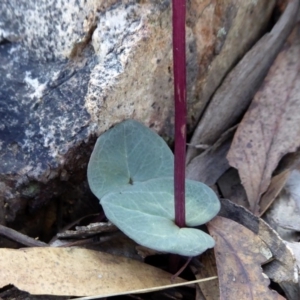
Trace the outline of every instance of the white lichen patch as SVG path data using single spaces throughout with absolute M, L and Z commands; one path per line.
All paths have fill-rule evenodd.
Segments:
M 27 153 L 28 152 L 34 151 L 34 145 L 31 140 L 31 138 L 35 135 L 35 131 L 29 130 L 31 129 L 26 129 L 25 132 L 25 137 L 21 146 L 23 148 L 21 149 L 26 149 Z
M 58 158 L 59 154 L 59 145 L 57 145 L 57 142 L 55 137 L 58 132 L 59 134 L 59 127 L 58 127 L 54 124 L 52 124 L 46 127 L 41 127 L 40 129 L 40 133 L 43 138 L 43 140 L 42 142 L 44 147 L 50 150 L 48 152 L 50 156 L 51 156 L 54 158 Z
M 24 82 L 34 91 L 28 96 L 32 99 L 38 99 L 42 97 L 43 93 L 46 88 L 46 83 L 43 83 L 39 82 L 38 78 L 32 78 L 31 76 L 31 72 L 27 72 L 25 73 Z
M 20 46 L 18 43 L 16 46 L 9 49 L 8 53 L 11 55 L 18 51 L 20 47 Z

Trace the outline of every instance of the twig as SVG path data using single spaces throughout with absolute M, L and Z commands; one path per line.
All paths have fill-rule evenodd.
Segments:
M 23 245 L 31 247 L 46 247 L 50 246 L 48 244 L 34 239 L 16 231 L 10 228 L 0 225 L 0 235 L 4 236 L 9 239 L 13 241 L 17 242 Z
M 63 244 L 57 246 L 55 246 L 60 248 L 63 247 L 69 247 L 78 246 L 82 246 L 99 243 L 100 238 L 96 236 L 96 237 L 89 238 L 87 239 L 74 241 Z

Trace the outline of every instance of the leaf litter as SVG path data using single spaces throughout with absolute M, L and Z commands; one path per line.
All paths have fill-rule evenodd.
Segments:
M 266 213 L 264 217 L 267 221 L 279 234 L 285 241 L 292 242 L 298 242 L 300 239 L 300 189 L 300 172 L 297 170 L 293 170 L 289 175 L 286 183 L 284 188 L 275 200 L 270 208 Z
M 232 141 L 233 136 L 236 126 L 235 126 L 222 134 L 222 135 L 214 145 L 209 147 L 203 152 L 194 158 L 187 164 L 186 169 L 186 177 L 189 179 L 196 180 L 204 183 L 210 186 L 215 184 L 218 179 L 224 172 L 230 168 L 228 161 L 226 157 Z
M 249 209 L 249 204 L 245 190 L 242 184 L 241 183 L 237 170 L 233 168 L 231 168 L 221 176 L 218 180 L 217 185 L 223 197 L 224 198 L 228 199 L 238 205 L 240 205 L 248 209 Z
M 218 275 L 217 269 L 214 252 L 212 249 L 210 249 L 200 256 L 198 260 L 194 259 L 190 267 L 192 271 L 197 279 L 202 279 L 207 278 Z M 196 297 L 197 300 L 213 300 L 220 299 L 219 282 L 218 277 L 214 280 L 201 282 L 198 283 L 198 289 L 195 291 L 199 294 Z
M 240 124 L 235 135 L 232 145 L 227 156 L 230 165 L 238 169 L 241 180 L 246 190 L 251 210 L 258 215 L 260 210 L 259 204 L 261 196 L 268 188 L 270 184 L 272 175 L 280 160 L 284 155 L 290 152 L 295 152 L 300 145 L 300 87 L 299 83 L 300 77 L 300 40 L 299 25 L 297 25 L 271 68 L 259 91 L 254 98 L 252 103 Z
M 223 299 L 272 299 L 284 299 L 283 297 L 268 288 L 270 281 L 268 277 L 263 275 L 261 264 L 265 263 L 272 257 L 272 253 L 263 241 L 254 233 L 245 227 L 229 219 L 217 217 L 208 223 L 208 227 L 210 234 L 215 238 L 217 242 L 214 249 L 217 263 L 220 286 L 220 298 Z
M 253 46 L 233 69 L 224 80 L 213 96 L 196 129 L 191 140 L 192 145 L 202 144 L 212 146 L 226 130 L 237 124 L 247 108 L 274 60 L 295 24 L 299 5 L 299 0 L 288 1 L 288 5 L 278 21 L 270 32 L 266 34 Z M 189 147 L 187 154 L 187 162 L 190 162 L 200 151 L 194 147 Z
M 198 283 L 202 299 L 211 300 L 219 298 L 219 286 L 221 294 L 221 299 L 245 299 L 245 294 L 264 296 L 268 299 L 284 299 L 268 288 L 269 279 L 261 273 L 263 272 L 270 278 L 281 285 L 288 296 L 289 292 L 283 284 L 290 284 L 294 287 L 293 283 L 297 282 L 298 276 L 295 258 L 292 253 L 290 248 L 295 249 L 297 259 L 299 258 L 297 251 L 299 243 L 294 242 L 287 247 L 285 242 L 261 219 L 255 216 L 245 209 L 226 200 L 222 200 L 222 210 L 219 217 L 210 222 L 208 227 L 217 240 L 217 244 L 215 250 L 217 258 L 217 265 L 220 278 L 217 281 L 216 274 L 215 261 L 212 252 L 207 252 L 199 258 L 200 264 L 191 266 L 197 278 L 213 276 L 211 282 Z M 83 269 L 93 261 L 99 263 L 99 259 L 93 259 L 93 257 L 106 257 L 104 253 L 84 249 L 70 248 L 55 248 L 49 247 L 14 250 L 8 249 L 1 249 L 1 267 L 9 263 L 12 257 L 16 260 L 15 269 L 9 268 L 14 279 L 10 279 L 2 271 L 0 277 L 4 280 L 3 285 L 12 283 L 21 288 L 38 289 L 37 294 L 45 294 L 45 287 L 49 283 L 51 287 L 56 286 L 60 291 L 54 290 L 48 292 L 59 296 L 62 290 L 66 293 L 74 293 L 74 288 L 78 295 L 94 295 L 84 299 L 93 299 L 104 295 L 102 288 L 97 297 L 97 290 L 91 290 L 89 284 L 93 284 L 87 278 L 79 280 L 78 274 L 83 271 L 77 272 L 64 273 L 70 267 L 76 266 L 76 261 L 80 262 Z M 233 100 L 232 104 L 236 109 L 241 93 L 245 93 L 242 97 L 246 101 L 241 107 L 243 111 L 248 104 L 257 86 L 262 79 L 271 62 L 276 55 L 294 23 L 298 5 L 298 1 L 289 1 L 288 7 L 271 32 L 261 39 L 230 74 L 215 95 L 215 103 L 220 104 L 217 100 L 222 98 L 229 91 Z M 93 275 L 98 274 L 98 280 L 103 278 L 96 271 L 109 269 L 110 281 L 106 282 L 106 288 L 111 287 L 113 291 L 106 291 L 106 295 L 124 294 L 140 290 L 147 291 L 164 288 L 162 285 L 170 283 L 170 274 L 158 269 L 153 270 L 151 266 L 141 263 L 132 270 L 131 265 L 139 262 L 111 255 L 107 265 L 90 269 L 89 272 L 96 272 L 87 276 L 95 279 Z M 215 114 L 216 108 L 212 102 L 198 129 L 198 134 L 204 136 L 203 140 L 194 135 L 192 142 L 207 145 L 208 149 L 194 160 L 195 165 L 199 164 L 202 171 L 196 170 L 195 176 L 200 176 L 213 165 L 213 159 L 217 157 L 220 167 L 216 167 L 210 174 L 204 174 L 205 178 L 210 184 L 214 184 L 217 180 L 229 167 L 225 159 L 231 139 L 223 141 L 220 135 L 227 129 L 223 126 L 230 126 L 240 117 L 232 118 L 228 123 L 228 115 L 219 106 L 217 111 L 222 113 L 218 124 L 213 124 L 211 114 Z M 263 98 L 263 92 L 271 87 L 273 80 L 270 74 L 278 72 L 281 68 L 288 72 L 283 79 L 278 76 L 278 80 L 276 93 L 285 95 L 286 91 L 297 93 L 296 87 L 291 85 L 291 79 L 286 85 L 286 78 L 297 71 L 290 64 L 296 61 L 294 56 L 297 51 L 295 41 L 297 35 L 294 31 L 269 73 L 268 77 L 258 94 Z M 271 180 L 272 174 L 283 155 L 298 146 L 292 143 L 285 147 L 289 150 L 277 151 L 277 157 L 270 156 L 274 167 L 267 167 L 274 170 L 269 172 L 270 185 L 266 183 L 266 189 L 259 190 L 257 199 L 267 190 L 261 201 L 265 200 L 264 212 L 272 204 L 285 182 L 287 175 L 283 176 L 278 182 L 274 176 Z M 267 125 L 267 130 L 285 135 L 281 131 L 281 125 L 272 130 L 276 117 L 270 116 L 272 120 L 264 117 L 269 115 L 268 107 L 262 106 L 266 111 L 260 112 L 264 119 L 257 117 L 256 123 Z M 45 258 L 48 262 L 48 269 L 61 270 L 61 277 L 55 278 L 58 282 L 48 280 L 48 275 L 44 273 L 45 265 Z M 19 279 L 23 276 L 28 277 L 28 271 L 37 271 L 40 267 L 40 274 L 29 284 L 24 287 Z M 296 118 L 296 108 L 292 120 L 287 120 L 288 105 L 284 106 L 272 102 L 279 112 L 281 106 L 285 109 L 286 114 L 279 116 L 288 123 L 292 123 Z M 33 255 L 25 273 L 19 272 L 23 268 L 24 256 L 32 251 Z M 224 196 L 226 188 L 226 182 L 218 180 L 218 186 Z M 205 134 L 201 133 L 201 128 L 213 133 L 205 140 Z M 234 254 L 224 251 L 228 246 L 236 247 Z M 285 99 L 289 104 L 297 101 L 296 96 Z M 245 124 L 245 118 L 240 124 L 237 136 Z M 130 282 L 130 287 L 123 285 L 123 278 Z M 131 278 L 135 275 L 142 276 L 143 281 Z M 285 55 L 290 59 L 290 63 L 283 64 Z M 74 286 L 65 288 L 70 278 Z M 261 265 L 269 259 L 273 259 L 261 269 Z M 271 49 L 273 55 L 266 55 L 267 49 Z M 252 106 L 245 117 L 256 109 Z M 255 96 L 254 103 L 259 103 L 259 96 Z M 252 67 L 256 61 L 261 69 Z M 196 148 L 191 151 L 190 158 L 196 153 Z M 207 120 L 211 123 L 212 128 L 207 127 Z M 254 201 L 250 202 L 252 210 L 255 205 Z M 234 183 L 229 175 L 226 180 Z M 241 279 L 244 275 L 251 280 L 245 280 Z M 54 268 L 49 268 L 51 263 L 55 263 Z M 130 265 L 128 274 L 126 262 Z M 85 284 L 88 290 L 83 291 Z M 290 132 L 284 131 L 288 137 Z M 227 190 L 230 198 L 234 198 Z M 80 251 L 85 255 L 77 255 Z M 137 272 L 145 272 L 145 276 Z M 114 282 L 120 279 L 120 284 Z M 249 189 L 245 188 L 249 196 Z M 251 78 L 250 82 L 244 79 Z M 116 265 L 122 268 L 119 271 Z M 274 181 L 275 188 L 271 186 Z M 122 285 L 121 291 L 117 289 Z M 273 140 L 270 144 L 274 147 Z M 68 266 L 63 264 L 68 261 Z M 290 226 L 296 226 L 295 222 Z M 37 260 L 36 266 L 33 260 Z M 160 280 L 158 286 L 156 280 Z M 239 283 L 239 289 L 235 288 Z M 54 252 L 59 253 L 56 257 Z M 85 259 L 79 260 L 86 255 Z M 252 175 L 250 170 L 248 175 Z M 17 270 L 13 275 L 13 270 Z M 233 276 L 237 272 L 237 277 Z M 180 282 L 184 280 L 176 279 Z M 271 153 L 272 148 L 267 154 Z M 243 270 L 242 274 L 238 271 Z M 244 147 L 248 145 L 244 143 Z M 111 247 L 108 251 L 112 251 Z
M 299 220 L 300 210 L 300 173 L 298 169 L 299 165 L 297 168 L 291 171 L 287 170 L 289 174 L 284 187 L 275 199 L 272 204 L 263 217 L 276 231 L 293 254 L 299 271 L 300 269 L 300 242 L 299 244 L 300 236 L 300 224 Z M 290 282 L 281 282 L 280 285 L 284 291 L 288 299 L 295 300 L 293 299 L 298 299 L 300 292 L 300 286 L 298 282 L 297 284 Z M 298 166 L 298 155 L 293 155 L 294 165 Z M 291 164 L 287 164 L 288 168 L 290 168 Z M 279 175 L 284 173 L 283 171 Z
M 283 188 L 290 174 L 290 170 L 285 170 L 279 174 L 275 175 L 271 180 L 270 184 L 267 190 L 263 195 L 260 201 L 260 216 L 263 215 L 272 204 Z
M 132 259 L 91 250 L 75 248 L 68 248 L 40 247 L 14 250 L 12 249 L 0 249 L 0 263 L 1 267 L 0 278 L 0 286 L 5 286 L 11 284 L 22 290 L 35 295 L 58 295 L 67 296 L 100 295 L 103 297 L 111 295 L 122 294 L 136 290 L 147 289 L 171 284 L 170 280 L 171 274 L 159 269 Z M 177 278 L 175 283 L 184 283 L 183 279 Z
M 298 270 L 296 264 L 294 255 L 286 245 L 275 230 L 262 219 L 256 216 L 242 206 L 237 205 L 226 199 L 221 199 L 221 209 L 219 216 L 230 219 L 242 225 L 250 230 L 255 234 L 258 234 L 260 239 L 267 245 L 272 253 L 272 260 L 268 264 L 264 266 L 264 273 L 268 275 L 269 278 L 278 283 L 287 282 L 298 283 Z

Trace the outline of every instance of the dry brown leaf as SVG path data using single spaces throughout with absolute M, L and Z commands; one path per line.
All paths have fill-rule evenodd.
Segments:
M 239 126 L 236 133 L 230 150 L 227 157 L 231 165 L 238 169 L 243 184 L 246 190 L 251 209 L 255 214 L 259 214 L 259 203 L 261 195 L 266 191 L 270 183 L 272 174 L 281 158 L 287 153 L 296 151 L 300 144 L 300 87 L 299 83 L 300 77 L 300 39 L 299 24 L 289 37 L 283 49 L 277 57 L 266 78 L 260 90 L 256 95 L 251 105 Z
M 299 169 L 297 169 L 292 171 L 290 176 L 287 181 L 285 188 L 294 200 L 299 210 L 300 210 L 300 173 Z
M 278 233 L 283 240 L 291 242 L 298 241 L 300 237 L 300 211 L 293 197 L 286 192 L 282 192 L 276 199 L 270 209 L 265 213 L 264 218 Z
M 240 178 L 236 169 L 232 168 L 229 169 L 229 170 L 220 177 L 217 183 L 223 197 L 230 200 L 236 204 L 240 205 L 248 209 L 249 208 L 249 204 L 245 190 L 240 181 Z
M 297 285 L 288 283 L 279 284 L 287 296 L 287 299 L 290 300 L 294 300 L 299 298 L 300 292 L 300 286 L 298 283 Z M 286 242 L 287 246 L 291 249 L 295 257 L 297 262 L 298 268 L 300 271 L 300 243 L 298 242 L 296 243 L 295 241 L 294 243 Z
M 289 153 L 282 158 L 278 165 L 278 166 L 274 172 L 274 176 L 275 175 L 279 174 L 287 170 L 292 170 L 297 169 L 300 165 L 300 150 L 299 148 L 296 152 L 290 153 Z
M 119 294 L 123 294 L 130 291 L 170 285 L 171 274 L 143 263 L 127 258 L 90 250 L 77 248 L 55 248 L 49 247 L 45 248 L 12 249 L 0 249 L 0 285 L 1 287 L 11 284 L 22 290 L 26 291 L 32 294 L 37 294 L 71 296 L 99 295 L 102 297 Z M 183 282 L 181 278 L 177 278 L 176 282 Z
M 196 293 L 195 298 L 195 300 L 206 300 L 203 294 L 202 293 L 202 292 L 199 286 L 197 285 L 195 288 Z
M 192 264 L 191 269 L 197 279 L 202 279 L 218 275 L 217 270 L 215 257 L 214 252 L 211 248 L 209 250 L 202 254 L 199 258 L 200 265 Z M 207 300 L 220 300 L 219 284 L 218 277 L 214 280 L 208 281 L 198 283 L 199 289 L 200 287 L 202 299 Z
M 299 269 L 299 259 L 297 251 L 293 247 L 300 243 L 290 243 L 288 242 L 299 241 L 300 236 L 299 229 L 300 231 L 299 214 L 299 199 L 297 200 L 300 191 L 299 187 L 300 179 L 300 174 L 298 170 L 293 170 L 290 174 L 288 179 L 284 188 L 276 198 L 276 199 L 270 208 L 266 213 L 264 217 L 267 221 L 285 241 L 284 242 L 292 251 L 295 257 Z M 289 282 L 281 282 L 280 285 L 284 291 L 287 299 L 291 300 L 298 299 L 300 294 L 300 285 Z M 298 161 L 299 152 L 295 155 L 288 155 L 290 156 L 288 160 L 285 159 L 285 163 L 281 163 L 281 170 L 292 168 L 296 165 L 292 162 Z
M 168 285 L 145 289 L 141 290 L 137 290 L 131 291 L 131 294 L 135 294 L 148 293 L 162 290 L 176 287 L 185 286 L 194 285 L 200 282 L 211 281 L 217 279 L 216 275 L 212 277 L 203 279 L 199 279 L 191 281 L 187 281 L 179 283 L 172 284 Z M 102 295 L 97 295 L 95 296 L 90 296 L 86 297 L 76 298 L 78 300 L 90 300 L 94 299 L 97 300 Z M 117 295 L 129 294 L 128 291 L 127 293 L 119 294 Z M 137 298 L 137 296 L 133 297 L 136 298 Z M 181 293 L 180 296 L 181 297 L 182 297 Z M 132 295 L 131 295 L 132 297 L 134 296 Z
M 220 216 L 228 218 L 244 226 L 249 229 L 254 233 L 259 235 L 260 239 L 265 242 L 271 251 L 274 259 L 266 265 L 264 267 L 264 272 L 274 281 L 278 283 L 287 282 L 294 283 L 298 283 L 298 271 L 294 257 L 291 251 L 286 246 L 283 240 L 279 237 L 278 233 L 274 230 L 264 221 L 251 213 L 243 207 L 235 204 L 226 199 L 221 199 L 221 210 L 219 214 Z
M 206 144 L 211 145 L 215 143 L 222 133 L 237 123 L 249 105 L 251 100 L 266 74 L 269 68 L 295 24 L 299 4 L 299 0 L 294 0 L 289 3 L 281 17 L 272 30 L 260 39 L 229 74 L 225 79 L 216 92 L 203 115 L 193 135 L 191 142 L 193 144 Z M 189 162 L 200 152 L 195 148 L 189 147 L 187 154 L 187 162 Z
M 236 127 L 233 127 L 226 131 L 215 144 L 207 149 L 202 153 L 196 157 L 187 165 L 186 170 L 186 177 L 189 179 L 196 180 L 204 183 L 210 186 L 215 184 L 219 177 L 230 167 L 226 156 L 230 147 L 232 140 Z
M 270 281 L 268 278 L 263 276 L 261 264 L 266 262 L 272 255 L 269 249 L 263 241 L 254 233 L 245 227 L 231 220 L 221 217 L 217 217 L 207 224 L 210 234 L 214 237 L 216 244 L 214 250 L 217 264 L 220 288 L 220 299 L 245 299 L 249 300 L 253 299 L 268 299 L 272 300 L 277 299 L 284 299 L 283 297 L 268 288 Z
M 300 270 L 300 243 L 298 242 L 286 242 L 287 246 L 291 248 L 295 256 L 299 270 Z
M 260 216 L 262 216 L 271 205 L 274 201 L 280 192 L 283 188 L 290 174 L 290 170 L 285 170 L 285 171 L 277 175 L 272 178 L 269 186 L 266 192 L 262 197 L 260 203 Z
M 285 294 L 287 300 L 294 300 L 299 299 L 300 292 L 300 288 L 299 284 L 293 284 L 286 282 L 284 282 L 280 284 L 280 286 L 283 290 Z

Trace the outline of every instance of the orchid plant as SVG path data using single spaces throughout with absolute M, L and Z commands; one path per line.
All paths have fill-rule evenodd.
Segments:
M 218 198 L 211 188 L 200 182 L 185 179 L 186 123 L 186 80 L 185 37 L 185 0 L 173 0 L 173 50 L 174 72 L 175 124 L 175 160 L 173 153 L 163 139 L 153 131 L 144 125 L 134 120 L 127 120 L 113 127 L 99 137 L 90 159 L 88 167 L 88 180 L 91 190 L 98 198 L 108 219 L 127 235 L 139 244 L 156 250 L 190 257 L 198 255 L 215 245 L 212 237 L 196 227 L 209 221 L 219 212 L 220 203 Z

